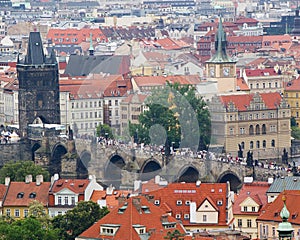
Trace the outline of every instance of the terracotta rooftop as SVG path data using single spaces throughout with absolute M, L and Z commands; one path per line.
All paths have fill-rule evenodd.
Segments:
M 299 225 L 300 223 L 299 206 L 300 198 L 300 194 L 299 190 L 284 190 L 286 191 L 280 193 L 278 197 L 271 203 L 266 206 L 262 211 L 261 215 L 256 219 L 259 221 L 267 221 L 278 222 L 282 222 L 282 220 L 280 216 L 280 213 L 283 207 L 283 194 L 285 194 L 286 202 L 286 206 L 289 212 L 290 212 L 290 216 L 288 220 L 291 224 L 295 224 Z
M 297 79 L 290 81 L 287 83 L 286 83 L 285 87 L 285 91 L 300 91 L 300 78 L 297 78 Z
M 26 182 L 10 182 L 5 199 L 4 200 L 3 206 L 28 206 L 30 202 L 36 200 L 40 202 L 45 206 L 47 206 L 48 202 L 48 194 L 50 187 L 50 182 L 43 182 L 39 185 L 36 185 L 36 182 L 24 183 Z
M 255 215 L 259 215 L 261 211 L 261 208 L 267 204 L 267 197 L 266 193 L 270 185 L 266 182 L 252 182 L 254 183 L 250 183 L 244 184 L 236 196 L 235 201 L 233 207 L 233 214 L 244 214 Z M 259 211 L 257 212 L 243 212 L 242 213 L 240 204 L 248 198 L 250 198 L 254 201 L 259 205 Z
M 113 210 L 107 215 L 101 219 L 81 234 L 78 238 L 81 239 L 104 239 L 140 240 L 142 235 L 139 235 L 136 228 L 141 228 L 145 227 L 147 233 L 151 232 L 149 240 L 163 240 L 169 231 L 177 229 L 182 233 L 185 233 L 185 231 L 181 224 L 174 218 L 168 215 L 158 207 L 148 202 L 146 198 L 142 196 L 132 197 L 123 201 L 119 208 Z M 114 235 L 104 234 L 100 232 L 101 227 L 114 227 L 119 228 Z M 173 228 L 168 228 L 164 225 L 173 225 Z M 144 236 L 148 236 L 145 233 Z
M 219 97 L 225 108 L 227 108 L 230 102 L 234 104 L 236 108 L 240 111 L 246 111 L 250 105 L 251 101 L 253 100 L 254 94 L 240 94 L 238 95 L 227 95 L 221 96 Z M 257 94 L 261 97 L 267 108 L 268 109 L 277 109 L 277 108 L 280 104 L 282 100 L 280 93 L 276 92 L 272 93 L 255 93 Z
M 50 193 L 56 193 L 66 188 L 75 193 L 81 194 L 84 193 L 85 190 L 89 183 L 89 180 L 87 179 L 59 179 L 55 181 L 50 191 Z
M 262 77 L 275 76 L 280 75 L 273 69 L 275 68 L 267 68 L 263 69 L 246 69 L 245 72 L 247 76 L 248 77 Z

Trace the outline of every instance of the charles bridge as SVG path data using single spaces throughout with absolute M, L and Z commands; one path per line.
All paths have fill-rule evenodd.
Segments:
M 95 140 L 81 139 L 72 140 L 55 137 L 44 137 L 37 139 L 31 139 L 23 140 L 17 143 L 5 144 L 0 145 L 1 154 L 0 165 L 3 165 L 7 161 L 12 160 L 16 161 L 21 160 L 32 160 L 38 165 L 48 168 L 50 174 L 59 173 L 62 177 L 79 178 L 83 178 L 89 175 L 95 175 L 98 180 L 106 185 L 112 184 L 117 187 L 124 188 L 133 188 L 134 180 L 149 180 L 158 174 L 165 178 L 169 182 L 193 182 L 200 180 L 203 182 L 225 182 L 229 181 L 232 189 L 237 189 L 243 181 L 244 177 L 251 176 L 254 174 L 256 180 L 266 181 L 270 177 L 287 175 L 286 171 L 257 167 L 248 167 L 235 161 L 231 162 L 207 159 L 191 156 L 172 155 L 168 158 L 159 152 L 153 151 L 145 151 L 140 148 L 132 148 L 126 145 L 113 145 L 99 144 Z

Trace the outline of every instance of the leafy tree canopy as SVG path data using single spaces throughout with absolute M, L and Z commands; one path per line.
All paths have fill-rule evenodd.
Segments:
M 113 137 L 113 135 L 112 130 L 110 126 L 106 124 L 102 124 L 98 125 L 96 129 L 96 133 L 98 137 L 105 137 L 105 138 L 107 137 L 112 139 Z
M 129 131 L 132 137 L 133 136 L 137 135 L 138 142 L 150 143 L 158 145 L 165 145 L 179 147 L 188 147 L 194 149 L 205 149 L 210 140 L 210 129 L 211 125 L 209 112 L 205 101 L 197 96 L 195 88 L 190 85 L 181 85 L 177 83 L 172 84 L 168 83 L 166 87 L 163 89 L 156 90 L 147 100 L 146 104 L 149 110 L 140 115 L 139 120 L 140 124 L 129 124 Z
M 98 204 L 91 201 L 80 201 L 76 207 L 71 210 L 67 211 L 65 215 L 59 215 L 53 218 L 52 222 L 54 227 L 60 231 L 59 233 L 60 239 L 72 240 L 83 232 L 100 219 L 105 216 L 109 212 L 106 207 L 100 208 Z
M 4 164 L 4 165 L 0 170 L 0 179 L 1 183 L 4 183 L 5 179 L 5 177 L 10 177 L 11 181 L 18 181 L 20 182 L 25 181 L 25 176 L 28 175 L 32 175 L 33 177 L 33 181 L 37 180 L 35 179 L 37 175 L 43 175 L 44 181 L 49 181 L 50 177 L 50 176 L 49 172 L 40 166 L 35 165 L 33 161 L 21 161 L 13 162 L 15 161 L 11 161 L 9 162 Z
M 50 226 L 47 228 L 42 224 L 40 220 L 32 216 L 19 220 L 10 222 L 5 220 L 4 219 L 0 220 L 0 239 L 10 240 L 14 240 L 18 239 L 23 240 L 55 240 L 59 239 L 58 232 L 59 231 L 55 230 Z

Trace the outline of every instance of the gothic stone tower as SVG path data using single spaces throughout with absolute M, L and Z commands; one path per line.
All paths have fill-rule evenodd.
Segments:
M 28 124 L 36 123 L 35 120 L 39 118 L 43 123 L 56 124 L 60 123 L 59 87 L 58 66 L 54 51 L 47 58 L 44 54 L 41 38 L 39 32 L 31 32 L 29 36 L 27 54 L 23 60 L 18 58 L 17 67 L 17 71 L 19 83 L 19 124 L 20 136 L 24 138 L 28 137 Z

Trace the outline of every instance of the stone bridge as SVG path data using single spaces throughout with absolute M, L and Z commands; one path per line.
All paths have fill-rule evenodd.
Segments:
M 172 156 L 168 158 L 158 152 L 149 152 L 138 149 L 132 149 L 125 145 L 115 146 L 99 144 L 90 140 L 76 139 L 75 142 L 76 150 L 82 165 L 87 169 L 88 174 L 94 175 L 103 183 L 107 185 L 112 184 L 118 187 L 125 188 L 132 188 L 135 180 L 148 180 L 159 174 L 170 182 L 193 182 L 200 180 L 203 182 L 225 182 L 229 181 L 233 190 L 237 190 L 246 176 L 253 176 L 253 171 L 257 180 L 266 180 L 270 177 L 281 175 L 286 175 L 286 172 L 266 169 L 260 167 L 250 168 L 240 164 L 209 160 L 185 156 Z

